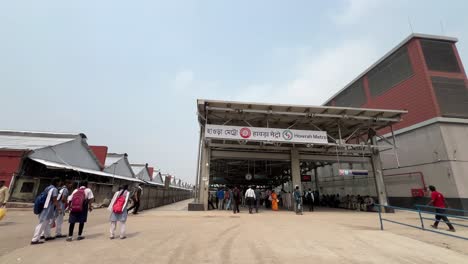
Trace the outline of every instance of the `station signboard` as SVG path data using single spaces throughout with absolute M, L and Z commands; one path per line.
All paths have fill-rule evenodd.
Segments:
M 327 144 L 328 142 L 326 131 L 299 130 L 291 129 L 268 128 L 260 127 L 225 126 L 223 125 L 213 125 L 207 124 L 205 127 L 205 137 L 210 138 L 232 140 L 262 141 L 273 142 L 303 143 L 306 144 Z
M 339 175 L 342 176 L 367 176 L 368 174 L 368 170 L 358 170 L 344 169 L 340 169 L 339 171 Z
M 312 176 L 310 175 L 301 175 L 301 181 L 304 182 L 311 182 Z

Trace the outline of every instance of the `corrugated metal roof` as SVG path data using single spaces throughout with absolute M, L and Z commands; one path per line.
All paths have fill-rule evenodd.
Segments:
M 319 130 L 326 131 L 328 136 L 335 139 L 339 138 L 343 139 L 353 135 L 356 128 L 366 124 L 370 128 L 377 130 L 388 127 L 401 121 L 402 116 L 408 111 L 396 110 L 322 106 L 300 105 L 271 104 L 248 102 L 209 100 L 197 99 L 198 119 L 200 126 L 207 124 L 220 125 L 228 124 L 234 126 L 270 127 L 275 128 L 305 130 Z M 239 144 L 239 141 L 227 140 L 228 143 Z M 325 144 L 315 144 L 324 146 L 336 144 L 332 142 Z M 283 145 L 291 145 L 291 143 L 286 142 L 282 142 Z
M 159 171 L 155 171 L 154 173 L 153 171 L 153 178 L 152 182 L 161 183 L 159 184 L 164 184 L 164 179 L 163 181 L 162 176 L 160 172 Z
M 146 169 L 146 166 L 145 165 L 137 164 L 131 164 L 131 167 L 133 171 L 135 174 L 136 175 L 140 173 L 143 169 Z
M 80 134 L 73 134 L 53 133 L 35 132 L 13 131 L 0 131 L 0 149 L 25 150 L 35 150 L 57 145 L 67 142 L 72 141 L 83 136 Z
M 112 164 L 116 163 L 120 160 L 125 157 L 125 154 L 122 154 L 110 153 L 106 155 L 105 167 L 111 166 Z
M 131 178 L 123 176 L 116 175 L 105 172 L 88 169 L 77 167 L 75 166 L 58 163 L 44 160 L 35 158 L 31 158 L 31 159 L 44 165 L 48 167 L 49 168 L 64 169 L 83 172 L 100 176 L 115 178 L 127 180 L 137 182 L 143 182 L 140 180 L 135 178 Z

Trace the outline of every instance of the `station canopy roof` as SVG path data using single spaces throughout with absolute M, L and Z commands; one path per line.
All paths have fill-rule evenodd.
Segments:
M 391 126 L 401 121 L 403 116 L 408 111 L 343 107 L 296 105 L 272 104 L 243 102 L 208 100 L 199 99 L 197 102 L 198 118 L 200 125 L 209 124 L 236 126 L 266 127 L 287 129 L 308 130 L 317 130 L 326 131 L 329 137 L 337 140 L 341 131 L 341 139 L 346 139 L 355 135 L 366 132 L 370 128 L 377 130 Z M 337 141 L 329 140 L 330 145 L 337 145 Z

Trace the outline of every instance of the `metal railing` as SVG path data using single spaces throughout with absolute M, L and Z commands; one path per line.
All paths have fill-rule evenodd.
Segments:
M 418 209 L 413 209 L 393 206 L 376 204 L 378 211 L 380 223 L 380 229 L 384 231 L 383 221 L 418 229 L 444 235 L 461 239 L 468 240 L 468 237 L 459 236 L 438 231 L 435 229 L 426 229 L 424 225 L 424 220 L 429 220 L 434 221 L 434 218 L 423 217 L 423 214 L 439 215 L 457 219 L 464 220 L 468 221 L 468 217 L 458 216 L 460 215 L 454 215 L 443 213 L 433 212 L 425 210 L 421 210 L 421 208 L 436 209 L 442 209 L 434 207 L 425 205 L 414 205 Z M 411 212 L 419 214 L 420 225 L 415 225 L 399 222 L 394 220 L 388 219 L 382 217 L 382 208 L 387 208 L 391 209 Z M 461 213 L 468 214 L 468 211 L 458 209 L 442 208 L 446 211 L 452 211 Z M 457 226 L 468 227 L 468 225 L 463 224 L 450 221 L 451 224 Z M 435 220 L 440 222 L 442 220 Z

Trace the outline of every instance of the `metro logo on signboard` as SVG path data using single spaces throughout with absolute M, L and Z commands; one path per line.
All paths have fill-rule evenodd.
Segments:
M 293 133 L 289 130 L 285 130 L 283 133 L 283 137 L 284 139 L 289 141 L 293 139 Z
M 213 125 L 207 124 L 205 127 L 205 137 L 209 138 L 231 140 L 247 140 L 258 141 L 281 142 L 313 144 L 328 144 L 327 133 L 324 131 L 296 130 L 290 129 L 269 128 L 255 127 L 226 126 L 220 125 Z
M 250 138 L 251 134 L 251 130 L 248 128 L 244 128 L 246 127 L 240 129 L 240 136 L 245 139 Z

